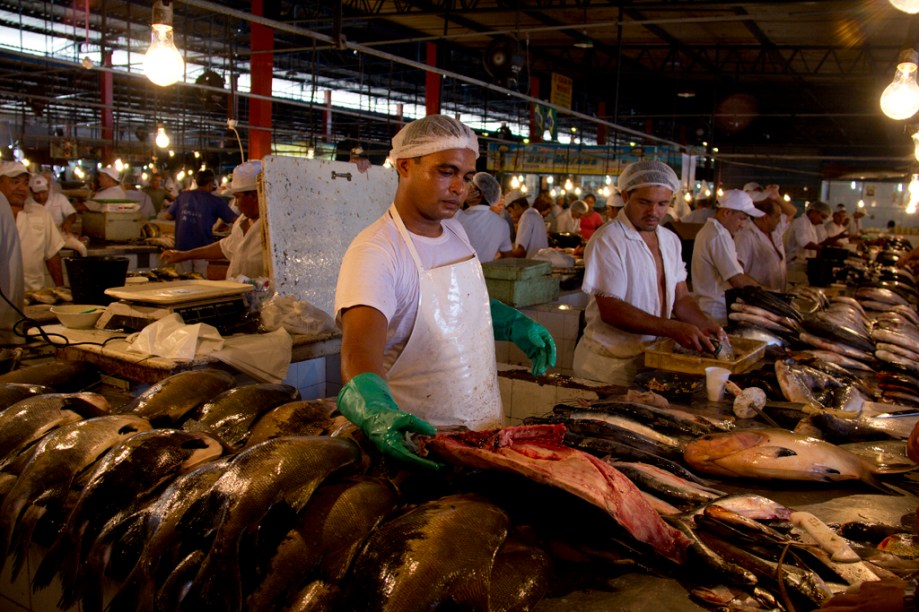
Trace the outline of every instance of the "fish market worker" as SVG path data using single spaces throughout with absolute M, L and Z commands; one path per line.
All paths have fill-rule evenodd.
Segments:
M 453 218 L 466 197 L 479 152 L 477 137 L 469 127 L 446 115 L 431 115 L 405 125 L 392 140 L 391 158 L 398 173 L 398 186 L 392 206 L 382 217 L 358 234 L 346 252 L 340 269 L 335 300 L 336 319 L 342 329 L 341 366 L 344 385 L 337 399 L 338 410 L 361 429 L 383 453 L 421 466 L 436 467 L 435 463 L 414 455 L 405 444 L 404 433 L 435 434 L 435 428 L 463 425 L 475 430 L 500 427 L 503 417 L 496 372 L 495 340 L 511 340 L 531 358 L 533 374 L 541 374 L 555 363 L 555 345 L 547 330 L 516 310 L 488 298 L 481 266 L 460 222 Z
M 824 246 L 835 244 L 838 240 L 848 235 L 844 234 L 827 238 L 820 238 L 823 231 L 823 225 L 832 213 L 828 204 L 820 201 L 814 201 L 807 209 L 805 214 L 792 221 L 785 235 L 785 248 L 788 264 L 788 281 L 794 283 L 802 283 L 806 281 L 806 258 L 816 257 L 818 250 Z
M 576 376 L 625 386 L 630 385 L 641 362 L 643 349 L 660 336 L 671 338 L 688 349 L 714 351 L 710 338 L 724 334 L 720 327 L 703 313 L 687 289 L 685 265 L 682 260 L 680 239 L 674 233 L 660 227 L 660 221 L 667 212 L 672 196 L 681 186 L 675 171 L 661 161 L 644 160 L 626 166 L 617 183 L 625 205 L 616 219 L 598 228 L 585 249 L 585 272 L 582 290 L 589 294 L 585 331 L 576 348 L 573 365 Z
M 745 272 L 737 256 L 734 237 L 750 217 L 759 218 L 765 214 L 755 207 L 750 196 L 742 190 L 733 189 L 726 192 L 720 199 L 714 216 L 708 219 L 695 238 L 691 267 L 693 290 L 701 309 L 713 320 L 722 325 L 727 323 L 725 289 L 738 288 L 760 284 Z
M 207 260 L 217 260 L 228 259 L 230 263 L 226 275 L 227 280 L 243 275 L 251 278 L 268 277 L 268 272 L 264 257 L 263 240 L 257 189 L 257 179 L 262 167 L 260 161 L 252 160 L 239 165 L 234 169 L 229 189 L 236 197 L 236 201 L 241 213 L 233 224 L 230 234 L 225 238 L 207 245 L 186 251 L 166 250 L 160 256 L 163 262 L 169 264 L 198 259 Z
M 0 162 L 0 294 L 0 346 L 5 345 L 21 344 L 23 340 L 14 333 L 13 329 L 20 316 L 16 309 L 22 310 L 24 293 L 24 276 L 21 247 L 19 241 L 19 235 L 9 198 L 18 199 L 27 190 L 28 172 L 22 164 L 11 162 Z

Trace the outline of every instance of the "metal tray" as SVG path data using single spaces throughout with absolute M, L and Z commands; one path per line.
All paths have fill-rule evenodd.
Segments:
M 222 297 L 236 296 L 254 290 L 252 285 L 230 281 L 202 280 L 185 280 L 179 281 L 160 282 L 109 288 L 105 290 L 106 294 L 122 300 L 155 304 L 177 304 Z

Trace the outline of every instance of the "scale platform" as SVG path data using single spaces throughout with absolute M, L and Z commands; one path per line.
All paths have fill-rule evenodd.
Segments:
M 159 282 L 106 289 L 105 293 L 121 300 L 111 303 L 96 324 L 96 329 L 121 329 L 127 331 L 137 331 L 166 316 L 177 312 L 186 324 L 205 323 L 216 327 L 222 335 L 254 332 L 258 322 L 249 317 L 249 309 L 244 295 L 253 289 L 251 285 L 226 281 L 190 280 L 185 281 Z

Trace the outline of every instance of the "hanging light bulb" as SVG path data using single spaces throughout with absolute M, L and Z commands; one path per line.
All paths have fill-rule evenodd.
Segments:
M 564 185 L 566 191 L 571 191 L 574 187 L 572 182 L 570 178 L 567 178 Z
M 85 173 L 84 172 L 80 166 L 76 166 L 75 168 L 74 166 L 73 174 L 79 178 L 79 179 L 83 179 L 85 177 Z
M 314 159 L 315 154 L 315 150 L 313 147 L 309 147 L 307 151 L 307 159 Z
M 554 182 L 554 177 L 550 175 L 546 177 L 546 183 L 550 185 L 552 185 Z
M 151 38 L 151 43 L 145 55 L 144 66 L 144 71 L 149 80 L 158 86 L 168 86 L 174 84 L 182 78 L 185 66 L 181 55 L 174 43 L 173 20 L 173 10 L 169 1 L 155 0 L 153 7 Z
M 691 192 L 687 191 L 686 191 L 683 196 L 686 203 L 690 203 L 693 199 Z
M 518 189 L 520 186 L 520 182 L 517 176 L 513 176 L 510 181 L 510 185 L 512 189 Z
M 558 196 L 558 192 L 557 191 L 554 187 L 549 190 L 549 193 L 552 198 L 556 198 Z
M 896 8 L 907 13 L 914 14 L 919 13 L 919 0 L 890 0 L 890 3 Z
M 574 189 L 574 191 L 575 195 L 580 196 L 582 192 L 582 190 L 579 186 Z
M 722 187 L 718 187 L 716 193 L 718 198 L 723 197 L 724 193 L 724 191 Z M 710 190 L 708 193 L 709 197 L 710 195 Z
M 520 184 L 519 188 L 521 192 L 525 194 L 528 190 L 526 184 Z
M 896 74 L 894 78 L 881 95 L 880 104 L 882 112 L 889 117 L 896 120 L 904 120 L 913 116 L 919 109 L 919 84 L 916 79 L 917 63 L 919 56 L 914 49 L 906 49 L 901 52 Z
M 785 194 L 783 197 L 783 198 L 785 202 L 791 202 L 791 197 L 789 194 Z
M 387 157 L 384 162 L 383 165 L 384 168 L 391 168 L 392 166 L 392 162 L 390 158 L 388 157 Z
M 170 139 L 163 125 L 159 125 L 157 129 L 157 133 L 155 137 L 155 143 L 158 148 L 164 149 L 168 147 L 170 143 Z M 170 157 L 174 153 L 170 150 Z
M 114 161 L 114 167 L 120 174 L 124 169 L 124 164 L 120 158 L 119 158 Z

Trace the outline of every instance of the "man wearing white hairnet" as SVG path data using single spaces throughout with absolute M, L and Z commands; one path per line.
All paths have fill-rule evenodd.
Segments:
M 500 184 L 491 174 L 480 172 L 473 176 L 466 202 L 469 207 L 458 213 L 456 217 L 462 225 L 481 263 L 491 262 L 499 256 L 510 257 L 513 246 L 510 237 L 510 228 L 503 218 L 493 212 L 490 207 L 499 202 L 501 195 Z
M 465 200 L 480 149 L 474 131 L 458 121 L 445 115 L 432 115 L 408 124 L 392 139 L 391 159 L 399 176 L 397 191 L 389 211 L 358 235 L 350 245 L 341 265 L 335 299 L 336 320 L 343 330 L 341 353 L 343 387 L 337 400 L 338 410 L 361 429 L 383 453 L 420 466 L 435 467 L 439 465 L 412 453 L 405 443 L 405 433 L 435 434 L 435 427 L 465 426 L 476 430 L 502 426 L 503 418 L 496 368 L 494 340 L 513 340 L 533 361 L 533 374 L 541 374 L 555 363 L 555 344 L 546 330 L 514 309 L 488 298 L 481 266 L 461 224 L 454 217 Z
M 563 210 L 556 218 L 556 231 L 560 233 L 565 233 L 578 234 L 580 230 L 580 219 L 588 212 L 589 208 L 588 204 L 582 200 L 575 200 L 568 208 Z
M 257 181 L 261 168 L 261 161 L 253 160 L 239 165 L 234 169 L 229 188 L 234 195 L 241 213 L 235 221 L 228 236 L 216 242 L 187 251 L 167 250 L 160 255 L 164 263 L 177 263 L 189 260 L 215 260 L 228 259 L 230 263 L 226 275 L 226 279 L 234 279 L 241 275 L 251 278 L 267 277 L 268 272 L 264 257 L 263 240 L 257 190 Z
M 624 204 L 623 210 L 615 219 L 597 230 L 585 248 L 585 273 L 582 289 L 590 295 L 586 313 L 587 325 L 575 351 L 574 368 L 576 376 L 619 385 L 630 385 L 641 362 L 644 348 L 660 336 L 672 338 L 684 347 L 700 351 L 714 351 L 712 339 L 724 334 L 721 328 L 702 312 L 688 291 L 680 241 L 676 234 L 659 226 L 667 212 L 673 193 L 679 190 L 680 182 L 675 172 L 663 162 L 645 160 L 628 165 L 620 175 L 618 185 Z

